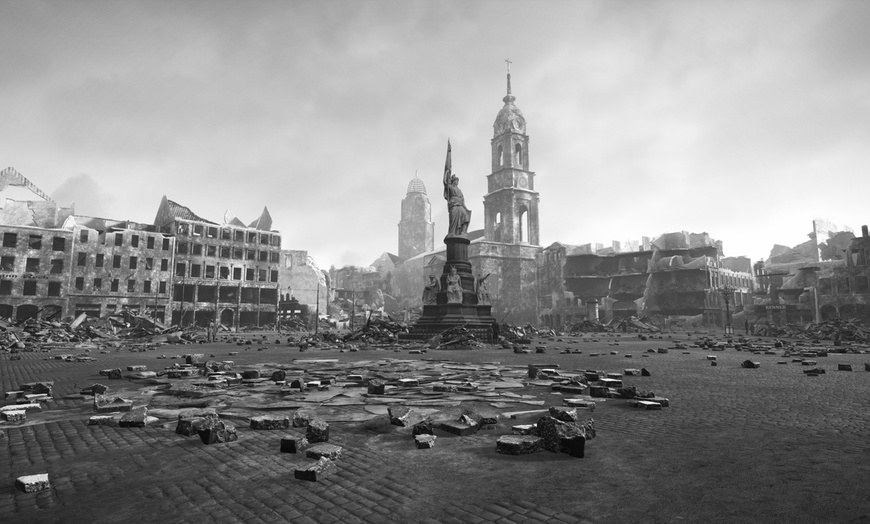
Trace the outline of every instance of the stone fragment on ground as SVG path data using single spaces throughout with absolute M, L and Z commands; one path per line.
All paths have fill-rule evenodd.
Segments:
M 259 430 L 263 430 L 286 429 L 290 427 L 290 418 L 286 416 L 276 416 L 264 415 L 266 416 L 253 417 L 250 421 L 250 429 Z
M 437 437 L 431 434 L 419 434 L 414 436 L 415 440 L 415 444 L 417 449 L 428 449 L 434 447 L 434 444 Z
M 127 412 L 132 410 L 133 403 L 132 400 L 116 397 L 106 396 L 98 394 L 94 396 L 94 411 L 98 413 Z
M 26 411 L 22 409 L 17 410 L 12 410 L 4 411 L 0 412 L 0 419 L 12 423 L 20 423 L 26 421 Z
M 88 421 L 88 425 L 104 425 L 115 426 L 118 422 L 114 416 L 110 415 L 95 415 L 90 417 Z
M 286 436 L 281 438 L 281 444 L 280 451 L 283 453 L 298 453 L 309 446 L 309 441 L 304 437 L 290 436 Z
M 311 419 L 307 428 L 306 437 L 310 443 L 327 442 L 329 439 L 329 424 L 321 419 Z
M 122 416 L 118 423 L 119 427 L 144 427 L 149 423 L 146 406 L 131 411 Z
M 292 427 L 307 427 L 309 424 L 311 419 L 311 415 L 309 412 L 298 410 L 293 414 L 292 421 Z
M 213 427 L 219 420 L 219 416 L 215 410 L 210 408 L 201 409 L 195 408 L 193 409 L 184 410 L 178 414 L 178 422 L 175 431 L 178 435 L 191 436 L 197 435 L 199 430 Z
M 339 446 L 323 442 L 312 445 L 306 449 L 306 457 L 314 459 L 319 459 L 323 457 L 334 460 L 341 456 L 342 448 Z
M 367 389 L 368 394 L 373 395 L 383 395 L 385 392 L 385 382 L 380 379 L 373 379 L 369 381 Z
M 42 474 L 38 474 L 22 476 L 17 478 L 15 484 L 18 489 L 26 493 L 36 492 L 50 489 L 49 476 L 47 472 Z
M 411 414 L 411 409 L 405 406 L 388 406 L 388 415 L 390 419 L 390 423 L 393 425 L 404 427 L 408 424 Z
M 540 437 L 526 434 L 520 435 L 502 435 L 497 441 L 495 450 L 499 453 L 511 455 L 519 455 L 535 453 L 542 450 L 542 440 Z
M 224 443 L 238 440 L 238 436 L 235 427 L 222 421 L 218 421 L 211 427 L 199 430 L 198 433 L 203 443 L 208 445 L 218 443 Z
M 434 434 L 433 422 L 429 419 L 426 419 L 415 424 L 412 428 L 412 435 L 415 436 L 425 434 Z
M 586 423 L 576 422 L 564 422 L 546 415 L 537 421 L 537 434 L 542 440 L 541 447 L 552 452 L 564 452 L 577 457 L 582 457 L 585 449 L 585 443 L 580 440 L 590 440 L 595 437 L 594 422 L 591 418 Z
M 550 415 L 558 420 L 565 422 L 576 422 L 578 419 L 577 411 L 576 408 L 563 407 L 557 406 L 550 406 L 549 411 Z
M 295 469 L 294 476 L 296 479 L 316 482 L 325 478 L 337 471 L 337 467 L 334 462 L 327 458 L 320 458 L 318 461 L 312 464 Z

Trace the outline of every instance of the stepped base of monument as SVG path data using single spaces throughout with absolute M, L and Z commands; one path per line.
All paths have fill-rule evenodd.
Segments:
M 497 322 L 491 313 L 491 305 L 436 304 L 424 306 L 422 315 L 407 334 L 401 334 L 400 341 L 425 341 L 449 329 L 457 327 L 465 327 L 479 341 L 485 343 L 495 343 L 497 336 Z

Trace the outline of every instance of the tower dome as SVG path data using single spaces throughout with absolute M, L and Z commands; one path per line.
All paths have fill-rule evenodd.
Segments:
M 408 186 L 407 191 L 408 194 L 412 193 L 416 193 L 427 194 L 426 188 L 423 182 L 415 174 L 415 178 L 411 180 Z
M 515 98 L 511 93 L 511 79 L 509 71 L 507 74 L 507 93 L 503 100 L 505 104 L 498 114 L 493 125 L 494 129 L 494 136 L 497 136 L 505 132 L 510 131 L 522 134 L 526 134 L 526 121 L 520 109 L 514 104 Z

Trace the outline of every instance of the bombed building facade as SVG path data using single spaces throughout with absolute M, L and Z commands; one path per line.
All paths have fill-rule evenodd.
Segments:
M 173 324 L 204 326 L 215 320 L 227 326 L 259 326 L 276 323 L 279 297 L 279 273 L 281 266 L 281 234 L 271 229 L 272 220 L 267 209 L 252 224 L 246 225 L 236 217 L 225 217 L 224 223 L 220 224 L 203 219 L 186 207 L 163 197 L 154 222 L 158 230 L 176 237 L 174 266 L 172 282 L 171 316 Z

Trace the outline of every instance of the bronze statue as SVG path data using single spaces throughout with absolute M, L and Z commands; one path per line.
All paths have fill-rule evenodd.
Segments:
M 444 190 L 444 197 L 448 204 L 449 223 L 447 236 L 464 236 L 467 232 L 470 221 L 471 212 L 465 205 L 463 192 L 459 189 L 459 178 L 452 173 L 451 147 L 448 140 L 448 147 L 443 180 Z

